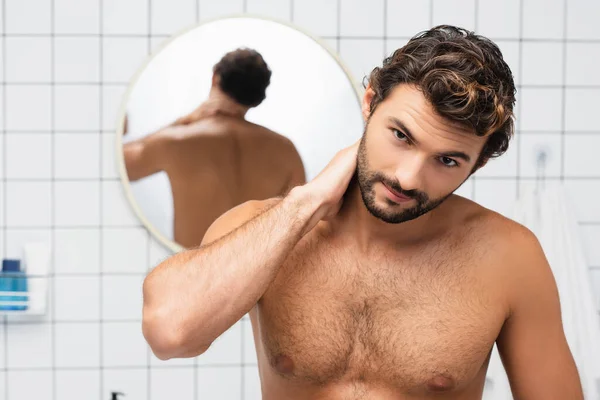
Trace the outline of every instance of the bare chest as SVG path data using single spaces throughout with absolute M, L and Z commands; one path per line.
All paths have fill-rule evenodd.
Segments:
M 460 390 L 468 385 L 486 368 L 489 354 L 503 322 L 504 314 L 497 291 L 486 274 L 478 273 L 476 259 L 469 264 L 441 248 L 429 255 L 399 259 L 388 254 L 361 260 L 342 250 L 310 247 L 290 257 L 257 306 L 256 316 L 260 341 L 257 347 L 267 361 L 270 369 L 284 379 L 321 387 L 343 381 L 365 381 L 407 392 Z

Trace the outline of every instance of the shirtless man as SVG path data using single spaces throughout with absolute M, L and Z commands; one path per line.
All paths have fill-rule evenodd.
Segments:
M 283 197 L 245 203 L 224 214 L 209 228 L 201 246 L 175 255 L 158 265 L 144 281 L 143 334 L 159 359 L 197 356 L 246 313 L 250 314 L 264 400 L 296 399 L 453 399 L 470 400 L 481 399 L 492 348 L 496 342 L 516 400 L 581 400 L 583 396 L 578 372 L 563 331 L 557 286 L 540 244 L 530 230 L 453 192 L 489 158 L 503 154 L 513 133 L 514 82 L 498 48 L 489 40 L 454 27 L 441 26 L 418 35 L 371 72 L 362 104 L 366 127 L 360 142 L 340 151 L 314 180 L 294 188 Z
M 286 193 L 291 187 L 305 183 L 305 170 L 301 159 L 291 140 L 266 128 L 244 120 L 249 108 L 258 106 L 266 96 L 266 89 L 270 82 L 271 72 L 259 53 L 249 49 L 239 49 L 227 54 L 215 65 L 211 88 L 208 99 L 192 112 L 159 131 L 124 145 L 125 164 L 129 180 L 135 181 L 161 171 L 166 172 L 172 188 L 174 209 L 174 241 L 187 248 L 199 246 L 206 230 L 215 219 L 228 210 L 249 200 L 264 200 Z

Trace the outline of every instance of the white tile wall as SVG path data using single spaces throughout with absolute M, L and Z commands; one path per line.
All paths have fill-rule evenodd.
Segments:
M 258 369 L 258 367 L 254 366 L 245 366 L 244 369 L 244 399 L 251 400 L 262 400 L 261 391 L 261 384 Z
M 55 349 L 55 364 L 57 368 L 88 368 L 97 367 L 100 363 L 100 324 L 97 322 L 59 322 L 54 326 L 55 339 L 54 343 Z
M 569 177 L 598 177 L 600 170 L 597 165 L 597 155 L 596 150 L 600 148 L 600 135 L 580 134 L 573 133 L 566 136 L 564 145 L 565 159 L 565 175 Z
M 103 272 L 108 273 L 146 273 L 148 261 L 147 258 L 148 234 L 143 228 L 107 228 L 102 229 L 102 247 Z
M 161 400 L 179 399 L 184 400 L 196 400 L 194 386 L 195 372 L 195 368 L 152 368 L 150 374 L 150 390 L 152 399 Z
M 56 397 L 62 399 L 73 399 L 100 400 L 100 377 L 101 375 L 99 370 L 68 370 L 64 371 L 60 370 L 56 372 Z
M 66 86 L 57 86 L 55 89 L 55 99 L 54 106 L 55 110 L 54 121 L 54 128 L 58 130 L 70 131 L 93 130 L 98 130 L 100 121 L 99 118 L 99 87 L 91 85 L 70 85 Z
M 561 39 L 564 34 L 564 0 L 528 0 L 523 2 L 523 37 L 529 39 Z
M 100 229 L 94 228 L 60 228 L 55 230 L 54 235 L 55 246 L 54 250 L 55 274 L 88 274 L 92 275 L 100 273 Z
M 27 1 L 15 0 L 7 0 L 4 2 L 6 15 L 5 18 L 6 23 L 5 32 L 9 34 L 47 34 L 51 33 L 51 3 L 45 0 L 31 0 Z
M 600 89 L 594 88 L 567 88 L 566 92 L 565 119 L 566 129 L 573 131 L 600 131 L 600 119 L 594 117 L 597 110 L 597 100 L 600 93 Z
M 475 0 L 432 0 L 433 10 L 433 25 L 447 24 L 460 26 L 469 30 L 474 30 L 476 22 L 475 11 Z
M 99 134 L 95 133 L 56 133 L 54 136 L 54 177 L 62 179 L 96 179 L 100 178 L 100 154 L 98 150 L 99 144 Z
M 5 121 L 5 129 L 19 131 L 35 130 L 42 131 L 48 131 L 51 124 L 51 91 L 49 86 L 21 85 L 7 85 L 5 94 L 6 98 L 4 121 Z M 35 114 L 35 118 L 30 117 Z
M 27 82 L 31 83 L 51 81 L 51 39 L 48 37 L 7 37 L 4 44 L 6 59 L 6 63 L 5 76 L 8 81 L 15 82 Z
M 103 38 L 103 64 L 102 68 L 103 74 L 103 80 L 107 82 L 115 82 L 127 84 L 137 70 L 145 63 L 148 52 L 148 40 L 145 38 Z
M 384 18 L 384 0 L 347 0 L 340 3 L 340 34 L 344 36 L 377 37 L 382 37 L 384 34 L 384 26 L 382 22 Z
M 100 0 L 54 0 L 54 12 L 55 32 L 61 34 L 98 34 L 100 31 Z
M 145 274 L 140 274 L 131 276 L 108 275 L 102 276 L 102 291 L 101 295 L 102 303 L 102 320 L 142 320 L 142 283 Z
M 111 392 L 121 392 L 126 394 L 127 398 L 141 399 L 145 399 L 149 398 L 148 383 L 148 372 L 147 368 L 128 368 L 124 369 L 107 369 L 103 371 L 103 378 L 102 399 L 110 399 Z
M 150 5 L 151 21 L 151 32 L 154 34 L 165 34 L 170 35 L 188 27 L 196 22 L 197 0 L 183 0 L 174 2 L 169 0 L 153 0 Z
M 135 214 L 126 197 L 124 189 L 120 179 L 118 180 L 102 181 L 102 222 L 104 226 L 131 226 L 133 227 L 142 225 L 141 223 Z
M 147 365 L 148 357 L 148 347 L 143 338 L 141 327 L 141 322 L 111 322 L 103 322 L 102 329 L 103 363 L 107 367 L 142 367 Z
M 522 130 L 549 131 L 560 131 L 561 127 L 562 111 L 563 107 L 562 102 L 562 93 L 561 89 L 549 88 L 534 88 L 526 87 L 521 89 L 521 106 L 520 127 Z
M 223 16 L 242 13 L 244 11 L 245 0 L 223 0 L 219 1 L 207 0 L 198 0 L 199 4 L 199 10 L 200 18 L 204 20 L 209 19 L 217 18 Z
M 52 326 L 46 322 L 42 324 L 12 324 L 7 326 L 6 339 L 6 366 L 8 369 L 15 368 L 48 368 L 52 366 Z
M 9 179 L 51 179 L 52 152 L 51 143 L 52 136 L 48 133 L 38 133 L 26 134 L 6 133 L 6 167 L 5 176 Z
M 198 365 L 202 366 L 240 364 L 242 360 L 241 345 L 242 341 L 241 330 L 242 321 L 238 321 L 213 342 L 211 346 L 198 360 Z
M 6 225 L 10 227 L 50 227 L 51 223 L 52 204 L 51 195 L 51 182 L 8 181 L 5 186 L 6 214 Z
M 520 10 L 521 0 L 507 0 L 503 1 L 487 0 L 482 0 L 478 2 L 478 33 L 489 37 L 493 39 L 500 38 L 509 38 L 514 39 L 519 38 L 520 32 Z
M 600 76 L 596 73 L 598 64 L 600 66 L 600 43 L 568 43 L 566 47 L 566 84 L 571 85 L 600 85 Z
M 223 399 L 236 399 L 241 397 L 242 385 L 241 372 L 239 367 L 214 367 L 210 368 L 198 368 L 196 378 L 198 386 L 198 400 Z
M 54 43 L 54 78 L 55 82 L 79 82 L 83 83 L 100 81 L 100 37 L 56 37 Z
M 340 39 L 340 55 L 344 60 L 350 71 L 351 76 L 358 82 L 362 82 L 363 78 L 371 72 L 373 68 L 377 66 L 381 61 L 385 54 L 384 41 L 380 39 Z
M 600 14 L 600 2 L 592 0 L 568 0 L 567 29 L 566 36 L 570 39 L 600 39 L 600 32 L 598 28 L 598 17 Z
M 337 11 L 337 0 L 305 0 L 303 1 L 294 1 L 293 5 L 294 23 L 297 24 L 315 35 L 324 36 L 335 36 L 338 30 Z M 318 8 L 319 12 L 314 11 Z
M 525 85 L 561 85 L 563 78 L 563 44 L 556 42 L 524 42 L 522 49 L 523 64 L 522 67 L 522 78 L 521 83 Z
M 130 0 L 125 2 L 118 0 L 102 0 L 103 10 L 102 16 L 103 18 L 102 32 L 106 34 L 119 34 L 123 35 L 130 34 L 148 34 L 148 15 L 149 11 L 148 6 L 149 2 L 146 0 Z
M 71 227 L 98 226 L 100 223 L 99 207 L 100 199 L 100 182 L 96 181 L 61 181 L 54 183 L 54 210 L 55 222 L 58 226 L 65 227 L 63 226 Z
M 489 160 L 485 167 L 476 172 L 477 177 L 517 177 L 517 164 L 519 152 L 519 141 L 513 138 L 507 151 L 500 157 Z
M 517 179 L 494 179 L 490 180 L 478 179 L 473 182 L 475 194 L 473 200 L 487 208 L 497 211 L 505 216 L 510 217 L 512 203 L 508 200 L 516 198 L 517 184 Z
M 112 391 L 124 392 L 127 399 L 235 399 L 260 400 L 260 384 L 251 326 L 247 316 L 232 326 L 201 357 L 160 361 L 148 348 L 141 331 L 141 287 L 145 273 L 171 254 L 141 226 L 128 204 L 120 182 L 115 157 L 115 123 L 129 79 L 145 61 L 150 50 L 174 33 L 202 20 L 246 11 L 292 22 L 325 39 L 341 56 L 358 82 L 389 53 L 406 43 L 409 37 L 437 23 L 459 24 L 496 40 L 519 85 L 518 135 L 505 155 L 489 164 L 456 192 L 506 214 L 519 186 L 518 178 L 536 177 L 535 156 L 540 149 L 548 151 L 547 177 L 563 178 L 579 221 L 588 264 L 600 267 L 596 243 L 600 240 L 600 170 L 595 160 L 595 149 L 600 147 L 600 121 L 597 117 L 600 79 L 596 72 L 600 59 L 599 2 L 591 0 L 569 0 L 565 15 L 565 0 L 436 0 L 428 1 L 388 0 L 167 0 L 5 0 L 3 38 L 0 42 L 0 74 L 5 84 L 0 89 L 0 160 L 0 253 L 5 257 L 21 257 L 24 243 L 41 240 L 54 243 L 49 315 L 34 320 L 8 319 L 0 333 L 0 400 L 40 399 L 45 400 L 108 399 Z M 596 291 L 600 310 L 600 268 L 591 268 L 591 282 Z
M 98 276 L 56 276 L 54 279 L 55 289 L 60 295 L 55 297 L 55 319 L 62 321 L 98 321 L 100 318 L 100 284 Z
M 396 0 L 394 1 L 387 1 L 386 26 L 388 36 L 397 36 L 410 38 L 417 33 L 430 27 L 431 11 L 431 2 L 427 1 Z
M 117 124 L 117 116 L 120 111 L 121 105 L 127 86 L 125 85 L 110 85 L 102 88 L 102 113 L 103 117 L 101 121 L 102 125 L 102 130 L 114 132 Z
M 521 162 L 520 169 L 520 176 L 528 178 L 536 178 L 538 175 L 538 167 L 536 155 L 543 150 L 547 155 L 545 167 L 545 176 L 551 178 L 557 178 L 561 176 L 562 156 L 561 135 L 554 133 L 531 134 L 523 133 L 520 138 L 520 158 Z
M 284 21 L 289 21 L 291 18 L 291 5 L 289 1 L 271 0 L 246 0 L 247 12 L 252 14 L 264 16 Z
M 54 384 L 52 377 L 52 371 L 48 370 L 15 370 L 9 370 L 7 373 L 6 385 L 7 389 L 7 399 L 18 400 L 44 399 L 48 398 L 48 394 L 53 393 Z M 35 385 L 31 383 L 35 381 Z

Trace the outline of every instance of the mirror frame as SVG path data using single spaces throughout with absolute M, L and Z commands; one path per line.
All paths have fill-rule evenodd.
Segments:
M 324 49 L 337 63 L 351 85 L 357 98 L 359 107 L 365 90 L 355 81 L 354 77 L 337 52 L 330 47 L 323 39 L 290 22 L 266 16 L 249 13 L 236 13 L 207 19 L 176 32 L 163 42 L 149 54 L 133 75 L 122 98 L 117 115 L 116 139 L 115 143 L 116 147 L 115 155 L 120 179 L 125 195 L 136 217 L 155 239 L 174 254 L 187 249 L 165 235 L 156 228 L 143 213 L 133 194 L 125 166 L 123 150 L 123 134 L 127 105 L 131 94 L 140 77 L 146 68 L 160 52 L 180 37 L 193 30 L 203 25 L 224 19 L 247 18 L 258 19 L 281 24 L 302 33 Z

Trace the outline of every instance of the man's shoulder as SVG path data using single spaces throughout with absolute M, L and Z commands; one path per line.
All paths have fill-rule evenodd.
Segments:
M 517 249 L 525 247 L 540 246 L 536 236 L 529 228 L 513 219 L 498 212 L 487 208 L 477 203 L 461 197 L 462 206 L 467 209 L 463 221 L 461 225 L 467 233 L 472 242 L 487 248 L 488 253 L 495 253 L 494 256 L 507 256 L 511 254 L 515 254 Z

